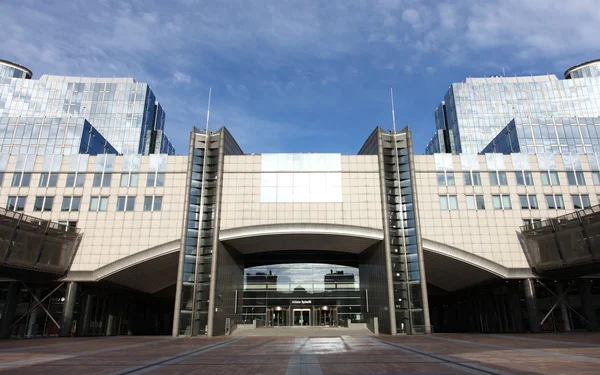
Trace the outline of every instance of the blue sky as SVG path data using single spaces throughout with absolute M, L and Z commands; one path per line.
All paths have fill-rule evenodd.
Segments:
M 509 0 L 497 1 L 440 0 L 436 1 L 368 0 L 179 1 L 63 1 L 3 0 L 0 4 L 0 22 L 4 35 L 0 44 L 0 57 L 30 67 L 36 78 L 43 74 L 106 76 L 131 76 L 142 82 L 148 82 L 167 113 L 167 132 L 179 153 L 185 153 L 191 126 L 204 127 L 208 88 L 212 87 L 211 127 L 227 126 L 246 152 L 327 152 L 356 153 L 376 125 L 391 129 L 389 87 L 394 89 L 398 128 L 409 125 L 413 133 L 415 152 L 422 153 L 434 129 L 434 111 L 452 82 L 462 81 L 465 77 L 501 74 L 518 75 L 554 73 L 560 76 L 569 66 L 599 57 L 600 9 L 596 0 L 572 0 L 567 4 L 561 0 Z

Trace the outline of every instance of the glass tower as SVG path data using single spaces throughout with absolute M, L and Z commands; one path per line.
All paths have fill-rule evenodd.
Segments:
M 565 79 L 560 80 L 554 75 L 522 77 L 507 77 L 497 76 L 486 78 L 467 78 L 464 82 L 452 84 L 445 96 L 444 100 L 436 111 L 436 133 L 426 148 L 426 154 L 445 152 L 457 154 L 462 153 L 480 153 L 514 118 L 551 119 L 561 118 L 600 117 L 600 60 L 579 65 L 568 70 L 565 74 Z
M 39 80 L 32 80 L 31 71 L 10 62 L 0 61 L 0 140 L 1 146 L 0 153 L 5 154 L 33 153 L 42 155 L 57 153 L 67 155 L 76 153 L 81 142 L 80 132 L 70 129 L 69 124 L 81 124 L 86 120 L 119 154 L 150 154 L 159 153 L 174 154 L 175 150 L 164 133 L 165 114 L 148 84 L 136 82 L 133 78 L 97 78 L 42 75 Z M 47 146 L 32 146 L 43 144 Z

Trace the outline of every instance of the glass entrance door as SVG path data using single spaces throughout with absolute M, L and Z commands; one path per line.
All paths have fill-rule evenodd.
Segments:
M 286 315 L 284 310 L 277 311 L 277 310 L 272 312 L 272 326 L 285 326 L 286 324 Z
M 293 325 L 296 326 L 309 326 L 310 324 L 310 309 L 294 309 L 293 312 Z

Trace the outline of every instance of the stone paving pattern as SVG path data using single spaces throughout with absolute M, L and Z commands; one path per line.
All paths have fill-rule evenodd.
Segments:
M 271 375 L 338 374 L 356 375 L 361 374 L 532 374 L 600 374 L 600 333 L 571 333 L 567 334 L 514 334 L 494 335 L 472 334 L 438 334 L 427 336 L 257 337 L 182 338 L 158 337 L 56 338 L 0 341 L 0 373 L 13 374 L 188 374 L 267 374 Z

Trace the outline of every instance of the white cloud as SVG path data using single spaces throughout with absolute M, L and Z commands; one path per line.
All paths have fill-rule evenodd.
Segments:
M 180 83 L 191 84 L 192 82 L 191 76 L 187 74 L 177 71 L 173 73 L 173 82 L 176 83 Z

